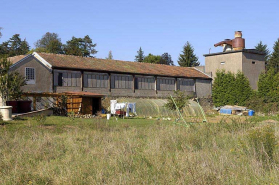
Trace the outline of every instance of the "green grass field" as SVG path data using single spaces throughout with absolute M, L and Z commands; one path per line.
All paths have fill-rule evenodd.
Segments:
M 223 120 L 218 123 L 197 123 L 187 127 L 176 125 L 171 121 L 167 121 L 143 119 L 112 119 L 108 122 L 104 119 L 77 119 L 71 120 L 65 117 L 54 117 L 49 117 L 43 122 L 39 122 L 30 118 L 25 120 L 14 121 L 0 125 L 0 184 L 7 184 L 143 184 L 279 184 L 279 153 L 278 149 L 279 127 L 277 122 L 264 120 L 279 120 L 277 117 L 256 117 L 245 121 L 236 119 L 229 123 Z

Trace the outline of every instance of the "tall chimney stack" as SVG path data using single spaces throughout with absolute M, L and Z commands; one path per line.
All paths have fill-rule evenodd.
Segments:
M 242 32 L 240 31 L 235 31 L 235 39 L 232 40 L 232 44 L 233 50 L 238 51 L 236 50 L 241 50 L 245 48 L 245 39 L 242 38 Z

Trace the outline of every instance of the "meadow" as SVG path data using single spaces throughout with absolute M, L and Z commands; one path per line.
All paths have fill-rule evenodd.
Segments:
M 279 151 L 278 146 L 279 130 L 278 117 L 257 117 L 246 119 L 234 117 L 224 117 L 216 123 L 196 123 L 186 127 L 174 124 L 172 120 L 168 121 L 153 119 L 112 119 L 108 121 L 104 119 L 72 119 L 65 117 L 58 117 L 52 116 L 45 119 L 32 119 L 18 120 L 0 124 L 0 184 L 140 184 L 279 184 Z

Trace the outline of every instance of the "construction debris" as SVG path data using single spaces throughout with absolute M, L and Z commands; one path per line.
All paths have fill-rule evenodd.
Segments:
M 227 106 L 219 107 L 215 108 L 215 110 L 219 111 L 220 114 L 225 114 L 236 115 L 253 116 L 255 112 L 253 112 L 255 111 L 247 108 L 248 107 L 241 106 L 237 106 L 225 105 Z

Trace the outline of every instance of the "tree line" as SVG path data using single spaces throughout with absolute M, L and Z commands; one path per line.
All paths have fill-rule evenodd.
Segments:
M 135 62 L 153 63 L 155 64 L 174 65 L 171 55 L 166 52 L 161 55 L 154 55 L 150 53 L 146 56 L 145 56 L 141 46 L 137 52 L 137 54 L 135 57 Z M 190 67 L 199 66 L 200 64 L 198 60 L 198 58 L 194 53 L 194 49 L 192 45 L 187 41 L 185 45 L 183 46 L 182 53 L 179 55 L 178 64 L 183 67 Z
M 18 55 L 22 55 L 31 53 L 35 51 L 40 52 L 71 55 L 87 57 L 93 57 L 98 51 L 94 48 L 98 45 L 93 42 L 89 35 L 84 36 L 83 38 L 73 37 L 64 44 L 61 41 L 61 39 L 57 33 L 52 33 L 48 32 L 35 42 L 35 48 L 31 49 L 29 44 L 25 39 L 21 39 L 20 34 L 15 34 L 8 40 L 0 44 L 0 55 L 3 54 L 9 57 Z M 135 58 L 135 62 L 140 62 L 160 64 L 171 65 L 175 65 L 170 54 L 166 52 L 161 55 L 154 55 L 150 53 L 146 56 L 145 56 L 143 51 L 141 47 L 140 47 Z M 181 66 L 186 67 L 199 66 L 198 57 L 194 53 L 194 48 L 188 41 L 183 47 L 182 53 L 179 55 L 178 64 Z M 107 59 L 113 59 L 112 51 L 109 51 Z M 0 26 L 0 39 L 2 35 L 1 30 L 2 28 Z
M 8 40 L 0 44 L 0 54 L 10 57 L 18 55 L 22 55 L 31 53 L 35 51 L 38 52 L 61 54 L 80 56 L 87 57 L 93 57 L 98 52 L 95 48 L 97 44 L 93 42 L 89 35 L 87 35 L 82 38 L 73 37 L 64 44 L 61 41 L 61 39 L 57 33 L 52 33 L 48 32 L 43 35 L 41 39 L 37 40 L 35 43 L 35 48 L 30 50 L 30 46 L 26 39 L 21 39 L 19 34 L 15 34 Z M 2 35 L 0 31 L 0 38 Z

